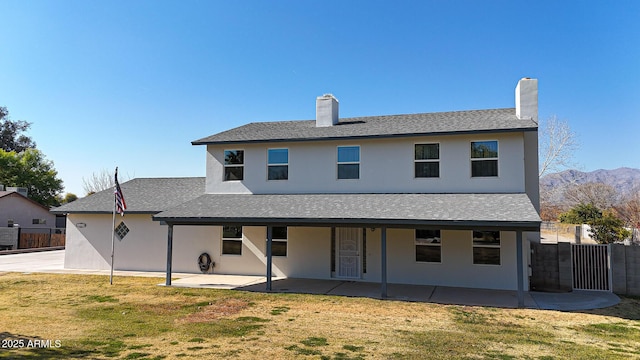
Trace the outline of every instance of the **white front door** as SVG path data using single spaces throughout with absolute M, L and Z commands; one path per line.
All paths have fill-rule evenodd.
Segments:
M 343 278 L 360 278 L 361 276 L 360 266 L 361 262 L 360 257 L 360 249 L 362 241 L 362 234 L 363 232 L 361 228 L 336 228 L 337 255 L 338 272 L 337 276 Z

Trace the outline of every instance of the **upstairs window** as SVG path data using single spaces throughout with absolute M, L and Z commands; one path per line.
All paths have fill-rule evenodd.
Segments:
M 242 226 L 223 226 L 222 243 L 222 255 L 242 255 Z
M 415 178 L 435 178 L 439 177 L 439 144 L 436 143 L 432 144 L 415 144 L 414 158 Z
M 359 179 L 360 155 L 360 146 L 338 146 L 337 149 L 337 179 Z
M 473 231 L 473 264 L 492 265 L 500 265 L 500 250 L 501 244 L 499 231 Z
M 268 170 L 268 180 L 288 180 L 288 149 L 284 149 L 268 149 Z
M 498 141 L 479 141 L 477 142 L 471 142 L 471 169 L 472 177 L 494 177 L 498 176 Z
M 441 237 L 440 230 L 435 230 L 415 229 L 415 240 L 416 262 L 428 262 L 441 263 Z
M 244 150 L 224 150 L 224 181 L 228 181 L 243 180 L 244 166 Z

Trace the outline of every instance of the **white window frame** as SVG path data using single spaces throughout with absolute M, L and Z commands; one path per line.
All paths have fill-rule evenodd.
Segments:
M 440 148 L 441 150 L 440 142 L 419 142 L 414 144 L 413 148 L 414 168 L 413 166 L 414 174 L 414 179 L 436 179 L 440 178 L 441 174 L 440 160 L 441 159 L 440 154 Z M 438 163 L 438 177 L 420 177 L 416 176 L 415 163 L 425 163 L 427 162 L 433 162 Z M 417 145 L 438 145 L 438 159 L 415 159 L 415 150 Z
M 288 173 L 289 163 L 289 148 L 268 148 L 267 151 L 267 180 L 270 181 L 285 181 L 289 179 Z M 287 162 L 285 163 L 275 163 L 273 164 L 269 163 L 269 151 L 272 150 L 286 150 L 287 152 Z M 269 168 L 273 166 L 286 166 L 287 168 L 287 178 L 285 179 L 269 179 Z
M 471 232 L 472 254 L 472 264 L 480 266 L 502 266 L 502 232 L 500 231 L 473 230 Z M 476 263 L 473 252 L 474 248 L 491 248 L 499 250 L 499 257 L 498 264 L 492 264 Z M 474 244 L 474 232 L 479 232 L 483 233 L 488 232 L 497 232 L 499 237 L 499 244 L 496 245 L 492 244 Z
M 359 180 L 361 173 L 361 168 L 362 154 L 360 145 L 340 145 L 336 147 L 336 180 Z M 339 148 L 352 148 L 354 147 L 358 148 L 358 155 L 359 161 L 347 161 L 339 162 Z M 339 178 L 339 165 L 358 165 L 358 178 Z
M 434 242 L 426 243 L 419 243 L 419 239 L 429 240 L 426 238 L 418 238 L 418 231 L 423 229 L 414 229 L 414 260 L 416 263 L 433 264 L 438 264 L 442 263 L 442 230 L 438 229 L 439 234 L 440 234 L 438 243 L 432 243 Z M 417 260 L 417 246 L 426 246 L 435 247 L 439 248 L 440 252 L 440 261 L 421 261 Z
M 245 150 L 243 149 L 224 149 L 223 152 L 223 165 L 222 180 L 223 182 L 238 181 L 242 181 L 244 180 L 244 176 L 245 154 Z M 242 150 L 242 154 L 243 160 L 242 164 L 226 164 L 226 152 L 237 152 Z M 227 180 L 226 177 L 226 169 L 229 167 L 242 167 L 243 171 L 242 169 L 243 174 L 242 179 L 235 179 Z
M 500 153 L 500 148 L 499 141 L 495 139 L 488 139 L 486 140 L 474 140 L 469 143 L 469 147 L 470 169 L 470 174 L 471 178 L 492 178 L 499 177 L 500 173 L 499 165 L 500 163 L 499 159 Z M 489 158 L 476 158 L 472 157 L 473 153 L 472 152 L 472 144 L 480 142 L 496 142 L 497 152 L 498 156 Z M 496 160 L 496 169 L 497 173 L 496 175 L 480 176 L 473 176 L 473 161 L 488 161 L 490 160 Z
M 238 238 L 233 238 L 225 237 L 224 234 L 224 227 L 226 226 L 222 226 L 221 229 L 221 245 L 220 243 L 221 249 L 221 255 L 226 256 L 242 256 L 243 238 L 243 227 L 239 225 L 240 229 L 240 237 Z M 224 250 L 224 242 L 227 241 L 239 241 L 241 246 L 240 249 L 240 254 L 233 254 L 225 253 Z M 237 225 L 229 225 L 231 226 L 238 227 Z

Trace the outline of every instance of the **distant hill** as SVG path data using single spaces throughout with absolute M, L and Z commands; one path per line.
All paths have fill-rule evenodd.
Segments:
M 568 170 L 556 173 L 546 175 L 540 179 L 540 184 L 541 192 L 547 190 L 563 188 L 572 184 L 578 185 L 588 183 L 603 183 L 611 186 L 623 196 L 628 195 L 631 191 L 640 189 L 640 169 L 628 168 L 624 167 L 619 169 L 607 170 L 601 169 L 589 172 L 584 172 L 576 170 Z

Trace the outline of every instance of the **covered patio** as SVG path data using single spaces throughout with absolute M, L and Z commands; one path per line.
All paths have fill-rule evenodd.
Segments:
M 387 229 L 394 228 L 506 231 L 515 232 L 515 253 L 507 255 L 516 258 L 517 290 L 507 293 L 515 296 L 517 307 L 524 307 L 531 303 L 526 299 L 523 248 L 523 232 L 539 231 L 540 217 L 526 194 L 512 194 L 297 194 L 293 195 L 207 194 L 155 215 L 153 219 L 167 225 L 167 251 L 166 286 L 172 285 L 172 255 L 174 243 L 173 226 L 216 225 L 266 226 L 266 257 L 264 283 L 248 285 L 247 290 L 262 288 L 263 291 L 279 291 L 290 288 L 293 282 L 299 290 L 303 282 L 319 290 L 324 281 L 338 285 L 328 292 L 355 292 L 377 293 L 379 298 L 404 297 L 406 292 L 427 299 L 447 297 L 437 290 L 443 286 L 388 284 Z M 302 279 L 273 279 L 272 232 L 274 226 L 337 227 L 360 227 L 380 230 L 380 283 L 369 282 Z M 497 290 L 474 289 L 478 293 Z M 456 291 L 457 296 L 464 296 L 462 292 Z

